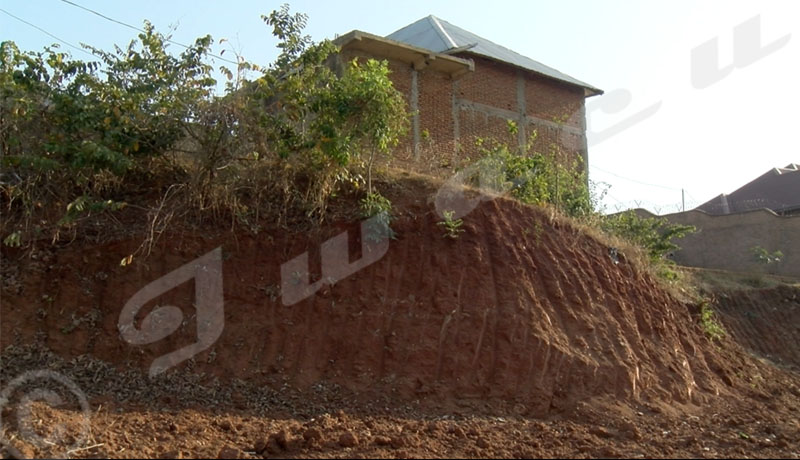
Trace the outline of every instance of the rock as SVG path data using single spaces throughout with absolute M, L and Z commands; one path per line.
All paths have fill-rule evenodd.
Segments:
M 358 440 L 356 436 L 351 432 L 347 431 L 340 436 L 338 441 L 339 445 L 346 448 L 350 448 L 354 447 L 358 444 Z
M 313 428 L 309 428 L 304 431 L 302 435 L 305 441 L 310 444 L 318 442 L 322 440 L 323 436 L 321 432 L 317 429 Z
M 253 449 L 256 453 L 260 454 L 266 450 L 268 443 L 269 442 L 265 439 L 261 438 L 254 443 Z
M 596 427 L 592 429 L 591 428 L 590 433 L 600 438 L 605 439 L 610 439 L 614 437 L 614 434 L 612 433 L 607 429 L 603 427 Z
M 160 456 L 160 458 L 165 459 L 182 459 L 182 452 L 178 450 L 172 450 L 164 453 Z
M 262 452 L 275 455 L 281 453 L 282 449 L 278 443 L 275 435 L 271 435 L 268 439 L 265 448 Z
M 10 444 L 4 445 L 0 444 L 0 454 L 2 454 L 4 458 L 16 458 L 21 459 L 36 458 L 33 449 L 23 444 L 17 446 L 13 446 Z
M 287 450 L 291 440 L 290 436 L 286 430 L 282 430 L 274 435 L 274 439 L 278 446 L 282 449 Z
M 627 438 L 635 441 L 639 441 L 643 438 L 639 430 L 634 423 L 627 422 L 622 423 L 622 432 Z
M 620 457 L 620 453 L 617 450 L 610 446 L 606 446 L 600 450 L 600 456 L 607 458 L 616 458 Z
M 379 446 L 386 446 L 391 444 L 391 438 L 384 436 L 378 436 L 374 437 L 374 443 Z
M 222 430 L 226 431 L 230 431 L 234 428 L 229 420 L 224 420 L 219 422 L 218 421 L 218 425 Z
M 241 458 L 242 452 L 238 449 L 228 446 L 221 448 L 218 454 L 217 459 L 236 459 Z
M 393 448 L 398 449 L 403 447 L 407 444 L 404 438 L 400 436 L 397 436 L 390 439 L 390 443 Z
M 463 430 L 459 427 L 455 426 L 450 428 L 449 432 L 458 438 L 464 438 L 465 434 Z
M 490 444 L 485 438 L 481 437 L 476 440 L 476 444 L 479 448 L 484 449 L 489 448 Z

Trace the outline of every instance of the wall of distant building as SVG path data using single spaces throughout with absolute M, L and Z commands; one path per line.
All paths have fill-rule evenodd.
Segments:
M 766 208 L 742 213 L 723 215 L 712 215 L 696 210 L 662 216 L 674 223 L 696 226 L 698 231 L 674 242 L 682 248 L 674 253 L 673 258 L 679 264 L 688 266 L 738 271 L 765 271 L 769 273 L 800 278 L 800 215 L 780 216 Z M 765 265 L 759 262 L 753 252 L 753 247 L 760 247 L 770 252 L 781 251 L 785 257 L 778 263 Z M 640 216 L 653 215 L 643 210 L 636 210 Z
M 409 64 L 388 58 L 390 75 L 395 87 L 404 94 L 413 117 L 409 132 L 394 152 L 394 163 L 403 168 L 437 176 L 450 177 L 454 168 L 462 167 L 478 156 L 479 150 L 475 143 L 478 138 L 494 138 L 512 146 L 526 143 L 534 131 L 538 133 L 532 149 L 544 153 L 549 152 L 552 146 L 557 146 L 564 157 L 587 159 L 586 128 L 583 88 L 570 85 L 479 56 L 465 54 L 456 56 L 474 61 L 475 70 L 454 78 L 428 68 L 417 70 Z M 342 54 L 343 61 L 355 58 L 386 58 L 357 50 L 343 49 Z M 507 120 L 512 120 L 517 124 L 518 135 L 509 134 Z

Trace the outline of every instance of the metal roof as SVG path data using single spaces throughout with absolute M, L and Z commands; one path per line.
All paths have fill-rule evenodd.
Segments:
M 387 36 L 387 38 L 439 53 L 467 52 L 507 63 L 565 82 L 585 88 L 588 96 L 604 93 L 599 89 L 513 51 L 451 24 L 434 16 L 430 15 L 400 29 Z
M 773 168 L 757 178 L 729 194 L 722 194 L 695 208 L 713 215 L 736 213 L 755 209 L 768 208 L 779 214 L 800 208 L 800 165 L 792 163 L 783 168 Z
M 429 66 L 433 69 L 451 75 L 454 79 L 474 69 L 474 62 L 470 59 L 465 59 L 450 55 L 435 53 L 429 49 L 425 49 L 371 34 L 361 31 L 355 30 L 333 40 L 333 43 L 344 49 L 354 49 L 412 64 L 413 68 L 419 70 Z

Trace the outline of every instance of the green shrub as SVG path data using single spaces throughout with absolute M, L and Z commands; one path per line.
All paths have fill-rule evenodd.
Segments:
M 360 205 L 361 217 L 367 219 L 372 219 L 372 225 L 370 225 L 368 238 L 373 241 L 379 241 L 386 238 L 392 238 L 396 235 L 390 226 L 392 218 L 392 204 L 387 198 L 376 192 L 369 194 L 361 200 Z
M 303 33 L 308 18 L 302 14 L 291 14 L 287 5 L 262 18 L 278 40 L 279 55 L 273 63 L 262 67 L 238 57 L 235 69 L 220 68 L 229 79 L 224 96 L 216 95 L 210 36 L 198 38 L 189 48 L 175 52 L 168 48 L 171 37 L 159 34 L 149 22 L 135 40 L 110 52 L 88 47 L 100 62 L 83 62 L 59 51 L 56 45 L 39 52 L 23 52 L 11 41 L 0 42 L 0 204 L 4 217 L 0 223 L 0 235 L 15 235 L 8 243 L 25 245 L 48 230 L 55 238 L 64 225 L 74 229 L 83 219 L 119 209 L 126 198 L 146 195 L 161 198 L 157 204 L 138 202 L 136 207 L 161 223 L 147 227 L 163 229 L 170 218 L 194 213 L 199 218 L 222 218 L 257 229 L 259 218 L 285 225 L 290 219 L 319 223 L 325 215 L 329 199 L 343 187 L 359 187 L 362 177 L 372 195 L 372 169 L 378 155 L 388 154 L 408 125 L 404 96 L 393 88 L 387 61 L 353 61 L 338 73 L 329 65 L 337 47 L 328 40 L 316 43 Z M 255 72 L 257 79 L 246 79 L 247 72 Z
M 645 249 L 652 262 L 673 262 L 665 257 L 679 248 L 672 239 L 680 238 L 694 232 L 696 227 L 670 223 L 664 218 L 644 218 L 637 216 L 634 211 L 630 210 L 625 212 L 607 216 L 601 219 L 601 228 L 608 233 L 618 236 Z
M 723 327 L 717 320 L 714 312 L 707 301 L 702 301 L 700 308 L 700 323 L 707 337 L 712 340 L 720 340 L 725 337 L 726 333 Z
M 460 228 L 463 224 L 463 220 L 459 218 L 460 219 L 452 219 L 456 211 L 443 211 L 444 220 L 437 223 L 437 224 L 445 229 L 444 237 L 454 239 L 458 238 L 459 234 L 464 232 L 464 230 Z
M 781 262 L 784 256 L 780 250 L 777 250 L 771 253 L 765 249 L 759 246 L 756 246 L 751 249 L 755 257 L 758 262 L 764 265 L 768 265 Z
M 546 153 L 532 151 L 532 145 L 538 136 L 535 131 L 524 148 L 514 150 L 504 143 L 493 140 L 479 139 L 478 145 L 482 151 L 476 167 L 481 171 L 481 187 L 488 188 L 500 193 L 507 193 L 524 203 L 538 205 L 550 205 L 575 218 L 593 213 L 592 202 L 585 171 L 580 157 L 569 157 L 563 155 L 558 145 L 552 143 Z M 516 124 L 509 122 L 509 132 L 513 134 L 517 129 Z

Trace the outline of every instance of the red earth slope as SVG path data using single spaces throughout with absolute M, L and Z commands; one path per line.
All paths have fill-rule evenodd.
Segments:
M 578 401 L 602 394 L 629 401 L 643 400 L 696 404 L 734 384 L 736 362 L 721 358 L 697 327 L 688 307 L 663 290 L 648 274 L 623 256 L 615 263 L 605 245 L 547 212 L 504 199 L 486 201 L 464 218 L 466 231 L 456 239 L 445 238 L 426 190 L 395 201 L 394 239 L 382 259 L 291 307 L 282 304 L 280 296 L 280 264 L 310 250 L 311 272 L 319 271 L 319 243 L 349 228 L 351 249 L 359 246 L 357 225 L 335 224 L 318 236 L 280 232 L 256 235 L 222 233 L 212 237 L 176 232 L 161 239 L 149 257 L 124 268 L 118 262 L 140 245 L 138 238 L 92 246 L 78 241 L 62 249 L 34 253 L 37 258 L 6 262 L 14 264 L 4 282 L 1 346 L 38 342 L 67 358 L 85 354 L 119 365 L 146 369 L 154 359 L 195 341 L 193 282 L 188 282 L 152 301 L 139 318 L 157 304 L 179 306 L 187 320 L 178 332 L 152 345 L 134 346 L 122 340 L 117 326 L 123 305 L 144 285 L 221 245 L 223 256 L 225 325 L 218 342 L 179 367 L 222 377 L 269 382 L 280 380 L 302 389 L 321 381 L 334 382 L 354 391 L 389 391 L 407 398 L 433 397 L 477 401 L 497 399 L 515 403 L 520 414 L 541 415 L 571 407 Z

